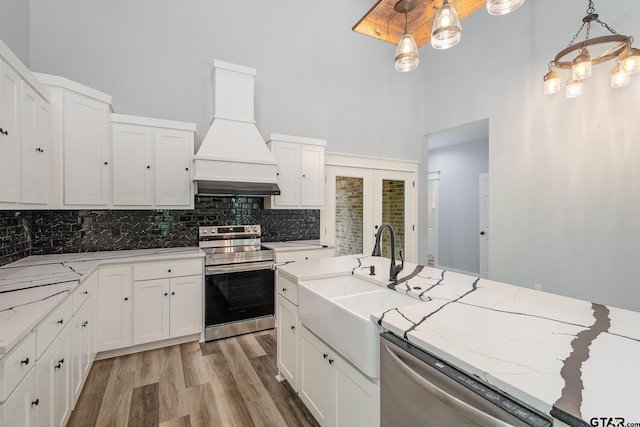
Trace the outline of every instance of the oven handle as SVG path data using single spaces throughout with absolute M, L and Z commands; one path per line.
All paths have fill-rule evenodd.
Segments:
M 274 261 L 265 261 L 267 262 L 262 262 L 242 263 L 230 265 L 222 266 L 212 266 L 206 267 L 205 274 L 208 275 L 212 275 L 228 273 L 251 271 L 262 270 L 268 270 L 266 269 L 274 270 Z

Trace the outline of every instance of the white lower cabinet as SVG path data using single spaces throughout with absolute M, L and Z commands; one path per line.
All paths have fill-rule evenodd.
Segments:
M 372 381 L 353 367 L 330 347 L 304 327 L 300 325 L 299 346 L 299 366 L 298 395 L 322 426 L 360 426 L 367 427 L 379 425 L 379 384 Z
M 72 334 L 71 378 L 72 404 L 75 404 L 84 384 L 84 380 L 88 374 L 93 360 L 92 356 L 93 352 L 93 336 L 92 307 L 94 295 L 84 302 L 74 317 L 71 324 Z
M 8 427 L 13 426 L 35 427 L 37 422 L 37 417 L 39 402 L 37 397 L 36 380 L 36 369 L 32 369 L 29 373 L 6 401 L 0 405 L 0 425 Z
M 297 378 L 297 353 L 298 331 L 298 308 L 292 303 L 281 295 L 277 293 L 276 298 L 276 317 L 278 322 L 277 333 L 277 366 L 280 373 L 289 383 L 294 390 L 298 391 Z
M 194 276 L 135 281 L 133 285 L 134 289 L 133 344 L 135 345 L 202 332 L 202 275 Z
M 109 267 L 100 268 L 99 272 L 98 295 L 99 302 L 98 306 L 97 351 L 106 351 L 131 346 L 131 333 L 132 301 L 131 302 L 132 273 L 130 264 L 125 266 Z
M 36 365 L 37 375 L 38 422 L 39 427 L 60 427 L 65 425 L 71 411 L 70 396 L 70 365 L 71 343 L 70 328 L 66 326 L 38 360 Z

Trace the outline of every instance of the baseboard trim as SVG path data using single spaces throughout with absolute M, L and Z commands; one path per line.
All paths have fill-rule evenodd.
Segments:
M 201 342 L 201 333 L 193 334 L 155 342 L 146 343 L 128 347 L 117 349 L 100 352 L 96 354 L 95 360 L 100 360 L 144 351 L 156 349 L 173 345 L 181 344 L 192 341 L 196 341 Z

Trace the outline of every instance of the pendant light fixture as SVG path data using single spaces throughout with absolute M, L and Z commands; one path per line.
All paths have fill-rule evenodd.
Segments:
M 412 35 L 407 31 L 408 17 L 408 13 L 416 8 L 416 0 L 400 0 L 395 6 L 395 10 L 399 13 L 405 13 L 405 24 L 404 33 L 397 46 L 395 54 L 395 70 L 401 72 L 406 72 L 411 71 L 417 68 L 419 63 L 419 55 L 416 43 Z
M 504 15 L 509 13 L 515 10 L 521 6 L 524 2 L 524 0 L 487 0 L 486 5 L 489 14 L 494 15 Z
M 431 36 L 431 44 L 436 49 L 448 49 L 458 44 L 461 38 L 461 30 L 460 21 L 457 12 L 448 0 L 444 0 L 442 5 L 435 16 Z
M 620 34 L 600 19 L 595 9 L 593 0 L 588 0 L 587 14 L 582 20 L 582 24 L 567 47 L 558 53 L 554 59 L 549 64 L 549 71 L 544 77 L 544 94 L 558 93 L 559 89 L 560 76 L 557 69 L 563 69 L 570 70 L 570 77 L 566 83 L 566 97 L 575 98 L 582 94 L 584 80 L 591 76 L 592 67 L 613 59 L 616 62 L 610 73 L 610 84 L 612 88 L 620 88 L 629 84 L 629 75 L 640 71 L 640 49 L 632 48 L 633 37 Z M 591 22 L 597 22 L 611 34 L 590 39 Z M 592 48 L 592 52 L 598 50 L 604 52 L 593 57 L 588 48 Z M 576 42 L 583 30 L 585 30 L 584 41 Z M 578 53 L 572 60 L 568 58 Z

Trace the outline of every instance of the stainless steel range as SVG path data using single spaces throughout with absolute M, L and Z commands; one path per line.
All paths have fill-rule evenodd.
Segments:
M 240 225 L 238 226 L 212 226 L 199 228 L 199 247 L 206 253 L 205 264 L 205 340 L 209 341 L 236 335 L 273 328 L 275 324 L 274 311 L 274 293 L 275 273 L 274 268 L 275 252 L 261 247 L 261 227 L 257 225 Z

